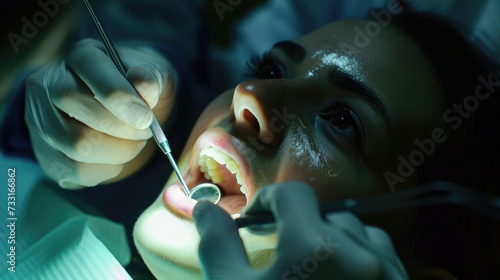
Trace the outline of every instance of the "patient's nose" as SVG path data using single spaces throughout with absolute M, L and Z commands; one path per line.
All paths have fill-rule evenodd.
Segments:
M 291 114 L 289 106 L 293 101 L 293 95 L 291 89 L 286 80 L 274 79 L 276 80 L 258 80 L 243 82 L 236 87 L 233 97 L 233 105 L 232 107 L 235 118 L 236 125 L 244 126 L 252 132 L 248 139 L 257 139 L 265 145 L 273 145 L 280 144 L 287 127 L 295 115 Z

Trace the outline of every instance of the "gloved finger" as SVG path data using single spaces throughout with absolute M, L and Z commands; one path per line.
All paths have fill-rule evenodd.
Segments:
M 379 228 L 371 226 L 365 226 L 365 230 L 368 240 L 376 247 L 387 252 L 395 253 L 395 250 L 390 237 L 386 232 Z
M 133 126 L 138 129 L 145 129 L 151 124 L 153 116 L 152 112 L 130 83 L 119 71 L 112 61 L 104 51 L 102 44 L 94 40 L 87 39 L 80 42 L 72 49 L 67 58 L 67 66 L 82 79 L 85 83 L 94 94 L 96 99 L 108 110 L 119 119 Z
M 87 163 L 116 164 L 122 164 L 134 159 L 145 146 L 148 142 L 145 140 L 130 140 L 114 137 L 104 133 L 94 130 L 79 122 L 66 116 L 62 116 L 67 126 L 66 137 L 58 137 L 52 140 L 53 146 L 72 159 L 78 162 Z M 56 135 L 57 132 L 52 132 L 51 135 Z M 46 134 L 41 134 L 42 137 Z
M 347 235 L 353 237 L 360 247 L 370 248 L 371 251 L 377 254 L 381 252 L 384 255 L 389 257 L 395 255 L 395 252 L 390 238 L 383 230 L 370 226 L 366 226 L 355 216 L 350 212 L 340 212 L 338 213 L 332 213 L 326 216 L 330 225 L 331 225 L 337 230 L 339 230 Z
M 118 138 L 133 140 L 148 140 L 152 135 L 150 128 L 140 129 L 135 128 L 121 121 L 110 112 L 100 103 L 93 97 L 91 92 L 85 86 L 81 86 L 73 90 L 63 90 L 56 87 L 52 92 L 52 99 L 56 107 L 63 112 L 88 126 L 96 130 Z
M 360 220 L 350 212 L 337 212 L 335 213 L 331 213 L 326 216 L 328 223 L 332 225 L 336 228 L 345 232 L 350 232 L 348 233 L 353 234 L 358 238 L 365 240 L 369 237 L 366 232 L 366 228 Z
M 36 134 L 47 143 L 54 148 L 64 153 L 69 157 L 76 161 L 90 163 L 119 164 L 127 162 L 134 158 L 147 142 L 143 140 L 138 141 L 116 138 L 94 130 L 67 116 L 59 112 L 52 102 L 48 85 L 53 84 L 58 84 L 64 88 L 74 88 L 74 84 L 71 84 L 71 79 L 65 79 L 62 68 L 61 63 L 56 63 L 45 68 L 29 77 L 26 82 L 27 93 L 26 100 L 25 120 L 29 127 L 30 134 Z M 56 82 L 58 79 L 60 83 Z
M 136 90 L 146 102 L 151 109 L 155 107 L 159 100 L 161 94 L 163 90 L 163 79 L 157 71 L 146 65 L 137 66 L 130 68 L 127 73 L 127 78 Z
M 349 212 L 342 212 L 328 215 L 327 218 L 332 228 L 332 233 L 339 232 L 334 236 L 339 245 L 337 253 L 332 255 L 338 267 L 345 268 L 354 263 L 367 269 L 357 276 L 357 278 L 364 279 L 371 279 L 376 275 L 378 270 L 381 274 L 386 269 L 392 273 L 397 271 L 397 275 L 405 275 L 405 271 L 403 266 L 397 256 L 391 241 L 389 235 L 382 230 L 371 226 L 364 226 L 359 219 Z M 353 273 L 354 271 L 349 272 L 348 268 L 345 273 Z M 370 272 L 368 268 L 373 268 L 373 272 Z
M 27 83 L 27 87 L 31 92 L 36 91 L 48 100 L 51 100 L 58 109 L 94 129 L 119 138 L 134 140 L 145 140 L 151 138 L 151 132 L 148 128 L 140 130 L 128 125 L 117 118 L 112 114 L 100 103 L 95 99 L 92 93 L 84 83 L 70 72 L 66 68 L 63 61 L 55 62 L 47 71 L 41 71 L 33 76 Z M 52 107 L 45 107 L 45 110 L 50 110 Z
M 401 260 L 397 257 L 397 253 L 394 247 L 390 237 L 386 232 L 379 228 L 371 226 L 365 226 L 365 230 L 369 241 L 373 248 L 378 254 L 382 258 L 392 267 L 388 267 L 388 269 L 393 270 L 398 275 L 403 276 L 402 279 L 407 279 L 406 271 L 404 266 Z
M 136 90 L 147 103 L 151 109 L 155 107 L 158 102 L 160 95 L 162 91 L 163 83 L 163 79 L 158 72 L 153 69 L 147 65 L 143 65 L 140 67 L 136 66 L 129 68 L 127 74 L 127 78 Z
M 47 175 L 59 184 L 63 189 L 80 189 L 83 187 L 95 186 L 118 176 L 125 165 L 91 164 L 75 162 L 59 151 L 54 149 L 36 134 L 32 134 L 31 137 L 34 148 L 35 155 L 42 168 Z
M 371 251 L 375 255 L 379 256 L 384 259 L 392 263 L 394 267 L 399 268 L 399 272 L 405 272 L 396 256 L 396 253 L 390 239 L 389 235 L 379 228 L 363 225 L 359 219 L 350 212 L 341 212 L 339 213 L 334 213 L 327 215 L 327 219 L 330 225 L 333 225 L 335 229 L 343 232 L 349 236 L 354 237 L 359 246 L 363 248 L 367 248 L 367 251 Z
M 276 222 L 276 226 L 279 232 L 295 232 L 298 239 L 306 235 L 314 234 L 314 230 L 325 224 L 320 215 L 318 200 L 314 191 L 307 184 L 300 182 L 288 182 L 279 184 L 266 186 L 258 191 L 253 199 L 249 203 L 241 215 L 246 216 L 257 215 L 263 212 L 272 212 Z
M 119 48 L 118 50 L 128 71 L 127 78 L 141 96 L 147 103 L 151 109 L 156 106 L 160 98 L 164 99 L 168 98 L 171 102 L 175 92 L 175 85 L 177 82 L 177 74 L 170 62 L 159 53 L 151 48 L 141 46 L 132 48 Z
M 200 236 L 199 253 L 200 260 L 203 271 L 207 279 L 234 279 L 234 275 L 248 275 L 251 271 L 247 255 L 235 223 L 229 215 L 223 210 L 217 206 L 207 201 L 201 201 L 197 203 L 193 212 L 193 219 Z

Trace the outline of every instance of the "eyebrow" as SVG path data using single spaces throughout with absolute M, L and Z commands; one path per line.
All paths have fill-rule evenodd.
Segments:
M 326 81 L 333 86 L 352 92 L 374 105 L 377 110 L 382 117 L 389 131 L 391 130 L 391 124 L 385 105 L 374 91 L 338 66 L 334 66 L 328 70 L 325 77 Z M 271 50 L 278 49 L 284 52 L 290 60 L 297 63 L 301 63 L 304 59 L 307 53 L 304 47 L 299 44 L 292 41 L 281 41 L 275 44 L 274 44 Z
M 351 92 L 366 100 L 374 106 L 382 117 L 389 131 L 391 130 L 391 125 L 388 113 L 385 106 L 381 100 L 375 92 L 367 86 L 359 81 L 351 75 L 344 71 L 339 66 L 334 66 L 328 70 L 325 76 L 325 80 L 331 85 Z
M 287 56 L 292 62 L 299 63 L 303 61 L 307 53 L 304 47 L 294 42 L 290 41 L 281 41 L 273 45 L 272 49 L 278 49 L 285 53 Z

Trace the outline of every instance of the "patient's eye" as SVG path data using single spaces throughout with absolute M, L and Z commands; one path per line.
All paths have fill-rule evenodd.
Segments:
M 270 52 L 265 52 L 261 57 L 257 56 L 253 56 L 247 63 L 247 68 L 248 76 L 253 77 L 260 79 L 275 79 L 284 78 L 285 74 L 284 67 L 270 55 Z
M 352 127 L 355 123 L 354 119 L 353 119 L 349 113 L 343 110 L 340 110 L 336 112 L 330 118 L 330 122 L 334 125 L 339 129 L 344 130 Z
M 319 115 L 328 123 L 330 128 L 329 131 L 334 133 L 338 133 L 354 144 L 359 144 L 360 139 L 358 133 L 358 127 L 360 120 L 357 114 L 348 106 L 339 102 L 335 102 L 335 103 L 329 106 L 324 110 L 321 111 Z

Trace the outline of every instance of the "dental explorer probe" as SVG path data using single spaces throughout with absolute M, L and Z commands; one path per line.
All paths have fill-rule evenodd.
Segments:
M 171 153 L 171 149 L 167 139 L 162 129 L 155 116 L 153 114 L 153 120 L 150 126 L 154 139 L 164 154 L 166 154 L 174 171 L 180 182 L 184 193 L 189 197 L 196 200 L 208 200 L 215 204 L 221 199 L 221 190 L 215 185 L 210 183 L 206 183 L 198 185 L 190 191 L 189 190 L 185 182 Z M 126 71 L 124 65 L 107 33 L 94 12 L 88 0 L 83 0 L 98 32 L 104 44 L 108 55 L 123 76 L 126 77 Z

